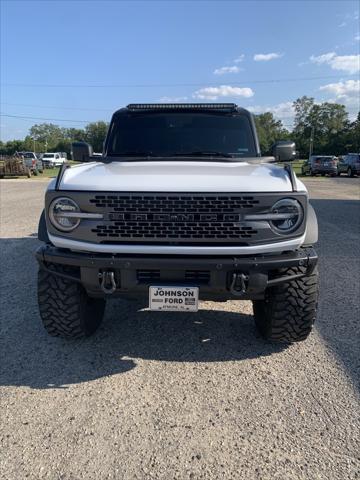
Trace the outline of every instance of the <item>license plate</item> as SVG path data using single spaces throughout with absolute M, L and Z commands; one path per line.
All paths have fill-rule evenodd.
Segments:
M 153 311 L 183 311 L 196 312 L 198 308 L 199 287 L 177 286 L 149 286 L 149 308 Z

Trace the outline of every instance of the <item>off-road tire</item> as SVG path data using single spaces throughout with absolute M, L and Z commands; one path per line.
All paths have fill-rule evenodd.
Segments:
M 77 282 L 48 272 L 40 268 L 38 274 L 38 303 L 40 315 L 44 327 L 51 336 L 67 338 L 80 338 L 88 336 L 94 333 L 102 322 L 105 306 L 105 300 L 101 299 L 95 299 L 88 296 L 84 288 Z M 74 274 L 72 267 L 57 265 L 53 267 L 57 272 L 68 275 Z
M 318 272 L 316 268 L 311 275 L 307 276 L 276 286 L 267 289 L 264 300 L 257 300 L 253 301 L 254 314 L 256 326 L 262 336 L 269 341 L 288 343 L 303 341 L 308 337 L 311 331 L 316 317 L 318 297 Z M 304 267 L 291 268 L 281 272 L 281 274 L 291 275 L 300 273 L 305 271 Z

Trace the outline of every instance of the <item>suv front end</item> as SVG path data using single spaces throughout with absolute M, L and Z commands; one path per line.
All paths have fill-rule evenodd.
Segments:
M 265 338 L 289 342 L 305 339 L 310 332 L 315 317 L 317 297 L 317 256 L 313 246 L 317 239 L 316 216 L 308 200 L 306 189 L 289 168 L 270 164 L 268 159 L 261 158 L 252 118 L 248 112 L 231 105 L 222 104 L 219 108 L 186 106 L 137 107 L 131 106 L 116 113 L 110 126 L 103 159 L 70 168 L 63 166 L 56 181 L 49 185 L 45 200 L 45 210 L 39 225 L 39 238 L 45 242 L 36 252 L 39 263 L 39 306 L 44 325 L 50 334 L 65 336 L 80 336 L 92 333 L 97 327 L 103 312 L 105 299 L 117 296 L 149 296 L 149 306 L 156 310 L 196 311 L 198 299 L 223 301 L 230 300 L 253 300 L 256 324 Z M 178 152 L 159 156 L 150 149 L 145 153 L 124 151 L 111 156 L 111 145 L 119 145 L 127 139 L 114 139 L 114 129 L 119 125 L 137 125 L 134 116 L 150 129 L 167 119 L 171 137 L 177 121 L 183 130 L 190 117 L 180 117 L 192 114 L 191 128 L 199 128 L 199 143 L 206 138 L 204 125 L 210 130 L 221 123 L 224 132 L 228 132 L 233 116 L 242 116 L 235 124 L 250 130 L 242 138 L 252 134 L 249 144 L 242 143 L 238 150 L 253 149 L 252 156 L 232 155 L 227 151 L 219 154 L 212 143 L 207 149 Z M 77 285 L 79 302 L 87 300 L 82 308 L 92 320 L 84 326 L 84 317 L 79 318 L 75 334 L 53 310 L 49 315 L 46 289 L 50 280 Z M 299 290 L 292 299 L 293 313 L 283 312 L 281 325 L 269 326 L 274 320 L 274 308 L 293 285 Z M 197 297 L 185 306 L 184 301 L 169 298 L 189 294 L 194 291 Z M 303 304 L 304 296 L 309 295 L 309 305 Z M 154 295 L 170 297 L 155 300 Z M 229 133 L 230 143 L 235 136 Z M 98 312 L 95 320 L 91 312 Z M 301 326 L 294 329 L 294 323 Z

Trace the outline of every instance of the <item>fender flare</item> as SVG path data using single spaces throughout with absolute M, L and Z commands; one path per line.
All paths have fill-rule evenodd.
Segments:
M 304 242 L 304 246 L 308 245 L 312 245 L 316 243 L 318 240 L 318 223 L 315 211 L 311 204 L 309 204 L 308 207 L 307 217 L 306 228 L 306 233 Z
M 51 242 L 48 235 L 46 224 L 45 210 L 43 210 L 40 217 L 38 227 L 38 239 L 43 242 L 50 244 L 51 244 Z

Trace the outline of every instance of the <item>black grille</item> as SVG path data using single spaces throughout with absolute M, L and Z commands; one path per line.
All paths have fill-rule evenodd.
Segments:
M 210 280 L 210 271 L 204 270 L 205 271 L 197 270 L 186 270 L 185 273 L 185 280 L 201 283 L 208 283 Z
M 137 270 L 136 272 L 137 276 L 137 280 L 141 282 L 145 282 L 147 281 L 160 279 L 160 270 L 154 269 L 143 269 L 141 270 Z
M 107 212 L 106 221 L 96 225 L 92 230 L 101 241 L 108 242 L 135 241 L 139 242 L 156 241 L 169 241 L 178 243 L 191 242 L 227 243 L 231 241 L 238 244 L 241 239 L 245 241 L 258 233 L 255 228 L 240 223 L 240 211 L 253 209 L 259 202 L 252 196 L 212 195 L 135 195 L 130 194 L 126 195 L 97 195 L 89 202 L 99 209 Z
M 183 281 L 192 282 L 197 284 L 202 283 L 202 284 L 210 282 L 210 271 L 206 270 L 186 270 L 184 271 L 179 271 L 176 276 L 176 281 Z M 152 281 L 161 279 L 161 271 L 158 269 L 140 269 L 136 271 L 137 280 L 142 283 L 147 283 Z M 165 278 L 166 276 L 166 270 L 165 272 Z
M 136 212 L 156 213 L 154 212 L 173 213 L 217 213 L 220 211 L 224 213 L 233 213 L 245 208 L 251 208 L 260 202 L 252 196 L 235 196 L 215 195 L 211 196 L 191 195 L 184 196 L 164 195 L 128 195 L 98 195 L 89 201 L 97 207 L 105 207 L 110 208 L 115 212 L 133 213 Z

